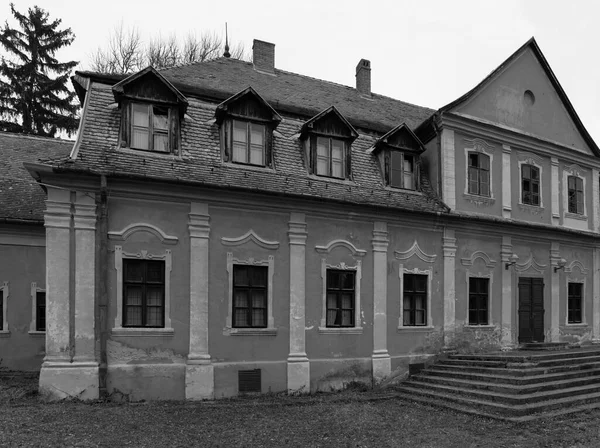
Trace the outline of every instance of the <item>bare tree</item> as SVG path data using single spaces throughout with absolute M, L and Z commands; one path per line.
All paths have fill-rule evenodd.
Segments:
M 166 38 L 160 35 L 152 37 L 147 44 L 143 41 L 137 28 L 125 29 L 122 23 L 112 31 L 107 48 L 99 48 L 92 54 L 90 62 L 90 69 L 97 72 L 122 74 L 136 72 L 149 65 L 159 69 L 184 64 L 214 59 L 222 55 L 224 50 L 224 43 L 222 38 L 214 32 L 205 32 L 198 37 L 195 33 L 189 33 L 181 43 L 176 35 L 172 34 Z M 234 44 L 230 50 L 231 57 L 237 59 L 245 59 L 244 45 L 240 42 Z

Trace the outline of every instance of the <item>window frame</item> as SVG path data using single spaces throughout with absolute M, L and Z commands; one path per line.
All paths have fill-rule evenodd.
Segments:
M 351 177 L 347 166 L 351 163 L 350 159 L 350 143 L 347 138 L 339 136 L 320 133 L 312 133 L 309 138 L 311 159 L 310 159 L 312 171 L 313 174 L 319 177 L 343 180 Z M 318 161 L 320 156 L 318 154 L 318 143 L 319 139 L 324 139 L 328 140 L 327 170 L 327 174 L 320 174 Z M 333 176 L 333 141 L 340 142 L 342 145 L 342 158 L 341 165 L 343 176 Z
M 232 313 L 232 328 L 268 328 L 268 276 L 269 278 L 268 266 L 257 265 L 239 264 L 233 263 L 233 290 Z M 236 285 L 236 270 L 238 271 L 244 269 L 249 271 L 258 270 L 264 271 L 264 286 L 253 285 L 249 279 L 248 285 Z M 236 291 L 245 290 L 249 293 L 247 297 L 247 307 L 242 307 L 236 306 Z M 262 291 L 264 294 L 264 306 L 259 308 L 254 306 L 254 302 L 252 295 L 252 291 Z M 250 325 L 240 325 L 236 322 L 237 310 L 242 309 L 247 310 L 247 320 Z M 253 322 L 254 318 L 254 313 L 255 308 L 262 309 L 262 319 L 265 325 L 257 325 Z M 248 278 L 251 279 L 253 277 L 248 271 Z
M 116 293 L 117 297 L 115 322 L 111 332 L 113 336 L 156 336 L 171 335 L 175 333 L 171 325 L 171 289 L 172 255 L 171 250 L 167 249 L 161 254 L 151 253 L 147 250 L 141 250 L 136 253 L 129 253 L 124 251 L 122 246 L 114 245 L 115 260 L 116 280 Z M 137 259 L 160 260 L 164 261 L 164 327 L 139 327 L 123 326 L 124 316 L 123 310 L 124 308 L 124 272 L 123 259 Z
M 40 330 L 39 323 L 40 319 L 38 315 L 39 314 L 38 303 L 38 294 L 43 293 L 45 296 L 45 304 L 44 308 L 46 311 L 47 305 L 47 299 L 46 292 L 45 288 L 38 287 L 36 282 L 32 282 L 30 289 L 31 317 L 30 327 L 29 334 L 34 335 L 46 335 L 47 322 L 44 316 L 44 321 L 45 325 L 43 330 Z
M 544 184 L 544 170 L 541 159 L 537 156 L 533 154 L 517 151 L 518 158 L 517 163 L 518 164 L 519 188 L 518 204 L 521 206 L 521 210 L 528 210 L 534 213 L 536 213 L 544 210 L 544 196 L 543 192 Z M 528 166 L 536 168 L 538 170 L 539 190 L 539 204 L 537 205 L 530 204 L 523 202 L 523 166 Z
M 404 267 L 404 264 L 399 264 L 399 281 L 400 285 L 399 290 L 399 313 L 397 330 L 400 331 L 404 330 L 409 331 L 430 330 L 433 328 L 432 311 L 432 274 L 433 270 L 432 266 L 427 269 L 420 269 L 416 267 L 412 269 L 408 269 Z M 404 274 L 414 274 L 427 276 L 426 309 L 426 325 L 404 325 Z M 396 258 L 400 260 L 404 259 L 396 252 Z M 428 259 L 432 262 L 436 260 L 433 255 Z
M 472 149 L 467 149 L 466 152 L 466 193 L 470 195 L 488 198 L 493 198 L 492 193 L 492 156 L 483 152 Z M 475 192 L 471 190 L 471 168 L 476 169 L 478 174 L 477 179 L 477 191 Z M 483 172 L 487 173 L 488 183 L 488 194 L 483 194 L 481 186 L 482 185 L 481 178 L 482 178 L 481 173 Z M 470 164 L 472 155 L 476 155 L 478 158 L 478 166 L 473 166 Z M 488 164 L 488 169 L 481 167 L 481 161 L 483 157 L 487 158 Z
M 541 168 L 533 164 L 528 163 L 524 163 L 520 165 L 521 183 L 521 204 L 539 207 L 541 206 Z M 529 178 L 525 178 L 524 168 L 528 168 L 530 170 L 530 174 Z M 530 186 L 529 191 L 525 192 L 525 182 L 528 181 Z M 533 193 L 533 185 L 537 185 L 538 191 L 537 193 Z M 532 173 L 537 171 L 537 179 L 533 179 Z M 537 204 L 532 198 L 536 197 L 533 195 L 537 195 Z M 526 194 L 531 198 L 526 200 Z
M 275 259 L 274 255 L 270 255 L 265 259 L 256 259 L 252 257 L 244 259 L 236 258 L 233 252 L 228 252 L 226 270 L 228 274 L 227 304 L 227 314 L 223 334 L 234 336 L 254 335 L 263 336 L 275 336 L 277 332 L 274 319 L 273 310 Z M 234 276 L 234 265 L 257 266 L 264 266 L 268 268 L 267 277 L 267 310 L 266 327 L 233 327 Z
M 139 259 L 127 258 L 123 260 L 123 310 L 122 314 L 123 318 L 122 323 L 122 328 L 140 328 L 144 329 L 155 328 L 165 328 L 165 260 Z M 148 288 L 159 289 L 162 294 L 161 303 L 159 306 L 154 305 L 154 307 L 162 309 L 160 325 L 148 325 L 146 312 L 149 306 L 148 301 L 147 292 Z M 128 296 L 127 291 L 129 287 L 141 287 L 141 303 L 139 306 L 141 309 L 141 323 L 137 325 L 127 323 L 128 315 L 128 307 L 134 306 L 127 303 Z M 135 281 L 127 278 L 128 266 L 134 263 L 138 263 L 143 266 L 143 272 L 141 281 Z M 152 282 L 148 280 L 148 268 L 151 263 L 160 266 L 161 278 L 159 282 Z
M 326 274 L 326 290 L 327 295 L 326 314 L 326 328 L 352 328 L 356 326 L 356 321 L 355 316 L 356 310 L 355 306 L 356 280 L 356 272 L 353 270 L 345 270 L 332 268 L 328 268 Z M 352 275 L 352 288 L 350 289 L 343 287 L 343 280 L 340 280 L 340 288 L 334 288 L 329 282 L 331 275 L 339 275 L 341 276 Z M 331 309 L 335 311 L 337 315 L 341 316 L 342 323 L 336 324 L 337 319 L 332 323 L 330 322 L 329 315 Z M 344 308 L 342 294 L 351 294 L 351 308 Z M 351 310 L 351 315 L 350 324 L 346 325 L 343 324 L 343 311 Z M 336 294 L 336 308 L 331 308 L 329 304 L 329 294 Z
M 124 102 L 122 107 L 121 146 L 130 150 L 163 155 L 179 155 L 181 127 L 179 123 L 179 112 L 176 106 L 168 103 L 147 101 L 139 99 L 129 99 Z M 137 106 L 143 106 L 147 107 L 148 113 L 148 126 L 142 128 L 147 129 L 148 137 L 148 148 L 137 148 L 133 146 L 134 122 L 134 108 Z M 165 134 L 162 132 L 155 132 L 154 125 L 154 108 L 165 108 L 167 112 L 167 150 L 165 151 L 154 149 L 154 140 L 155 134 Z
M 418 191 L 418 173 L 417 164 L 419 156 L 417 154 L 409 153 L 399 150 L 389 149 L 389 161 L 386 155 L 386 168 L 388 179 L 387 185 L 393 188 L 396 188 L 414 191 Z M 410 171 L 412 182 L 411 187 L 405 187 L 405 177 L 407 173 L 405 169 L 405 163 L 406 157 L 412 158 L 412 171 Z M 394 168 L 394 156 L 401 157 L 401 169 L 396 171 Z M 399 171 L 401 179 L 400 185 L 394 185 L 394 172 Z
M 580 325 L 584 323 L 584 283 L 581 281 L 570 280 L 570 278 L 567 282 L 567 325 Z M 579 310 L 579 319 L 578 321 L 571 318 L 572 309 L 571 304 L 571 299 L 579 299 L 579 308 L 574 310 Z M 580 289 L 580 293 L 579 297 L 572 297 L 570 289 L 570 285 L 578 285 Z
M 585 182 L 583 178 L 579 176 L 571 174 L 566 176 L 567 183 L 566 187 L 567 191 L 567 211 L 569 214 L 580 215 L 585 215 Z M 571 207 L 572 203 L 571 198 L 572 190 L 575 195 L 575 210 L 573 211 Z M 571 190 L 570 183 L 571 178 L 575 181 L 575 188 Z M 578 197 L 578 193 L 581 193 L 581 203 Z M 578 190 L 578 182 L 582 188 Z M 581 208 L 579 207 L 581 204 Z
M 270 128 L 267 123 L 259 120 L 234 115 L 227 119 L 224 125 L 228 128 L 226 132 L 226 141 L 225 145 L 228 147 L 229 155 L 229 162 L 240 165 L 243 165 L 259 167 L 266 167 L 270 165 L 268 158 L 268 147 L 270 139 Z M 246 139 L 245 143 L 246 147 L 245 153 L 246 157 L 245 161 L 238 161 L 234 160 L 234 131 L 236 122 L 246 124 Z M 262 136 L 263 140 L 262 147 L 262 164 L 251 163 L 251 155 L 252 147 L 251 136 L 252 132 L 251 129 L 253 125 L 262 127 Z
M 467 318 L 468 326 L 473 326 L 478 327 L 490 325 L 490 311 L 491 305 L 490 301 L 491 293 L 491 278 L 488 276 L 468 276 L 468 303 Z M 485 295 L 485 323 L 479 322 L 482 311 L 479 306 L 472 306 L 472 299 L 480 299 Z M 485 292 L 473 292 L 471 281 L 487 281 L 487 287 Z M 471 319 L 471 312 L 473 311 L 477 312 L 477 322 L 473 322 Z
M 429 304 L 427 303 L 428 289 L 428 277 L 426 274 L 414 273 L 408 273 L 404 272 L 402 280 L 403 287 L 402 290 L 402 305 L 403 327 L 427 327 L 430 323 L 428 322 Z M 414 277 L 413 284 L 416 284 L 416 277 L 422 278 L 425 286 L 425 291 L 417 291 L 416 288 L 411 291 L 407 291 L 407 276 Z M 423 296 L 424 308 L 418 309 L 415 304 L 417 296 Z M 416 312 L 419 311 L 423 313 L 423 318 L 424 322 L 421 324 L 417 323 Z M 408 309 L 406 306 L 407 295 L 410 300 L 410 303 Z M 407 310 L 409 314 L 408 323 L 406 318 Z
M 9 282 L 5 280 L 0 287 L 0 337 L 6 335 L 10 334 L 8 319 L 8 300 L 10 296 Z

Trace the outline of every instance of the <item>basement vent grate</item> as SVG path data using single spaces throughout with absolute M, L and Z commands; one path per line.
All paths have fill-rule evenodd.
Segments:
M 238 371 L 238 390 L 240 393 L 249 392 L 261 392 L 261 369 L 256 369 L 252 370 L 242 370 Z

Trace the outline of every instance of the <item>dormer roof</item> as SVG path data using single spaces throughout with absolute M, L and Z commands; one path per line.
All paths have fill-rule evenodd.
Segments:
M 372 147 L 367 150 L 367 153 L 373 153 L 384 147 L 420 154 L 425 151 L 425 149 L 421 141 L 405 123 L 402 123 L 389 131 L 377 140 Z
M 339 137 L 356 139 L 358 137 L 358 133 L 345 117 L 333 106 L 331 106 L 305 122 L 301 129 L 301 134 L 304 139 L 307 134 L 316 130 L 323 132 L 323 129 L 326 129 L 328 135 L 339 136 Z
M 251 116 L 255 118 L 271 121 L 277 126 L 282 119 L 280 115 L 271 107 L 269 103 L 265 100 L 250 86 L 230 97 L 218 105 L 215 112 L 215 117 L 219 125 L 227 115 L 236 115 Z

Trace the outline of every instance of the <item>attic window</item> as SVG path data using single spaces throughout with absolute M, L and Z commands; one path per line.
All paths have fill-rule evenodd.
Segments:
M 398 151 L 390 151 L 389 185 L 396 188 L 401 188 L 413 190 L 416 188 L 415 175 L 415 156 Z

